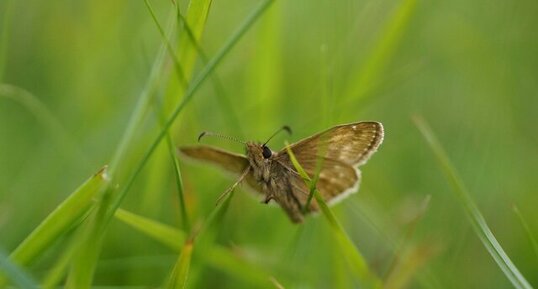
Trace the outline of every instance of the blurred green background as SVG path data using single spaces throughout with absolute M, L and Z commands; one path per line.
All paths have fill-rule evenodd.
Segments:
M 285 123 L 295 131 L 291 137 L 279 136 L 270 143 L 274 151 L 282 147 L 285 138 L 292 142 L 337 124 L 365 120 L 381 121 L 385 127 L 385 142 L 364 168 L 361 191 L 334 207 L 334 212 L 375 273 L 385 279 L 402 259 L 411 272 L 401 288 L 508 288 L 512 286 L 474 233 L 432 153 L 410 117 L 420 114 L 431 125 L 501 245 L 531 285 L 538 286 L 538 254 L 513 207 L 517 206 L 533 237 L 538 235 L 538 63 L 538 3 L 534 1 L 428 1 L 297 0 L 274 2 L 231 50 L 182 111 L 171 132 L 176 145 L 195 144 L 198 133 L 206 129 L 248 140 L 263 140 Z M 163 40 L 143 1 L 0 1 L 0 15 L 0 247 L 11 252 L 51 211 L 88 177 L 110 161 L 124 133 L 137 101 L 148 84 L 148 76 Z M 352 277 L 322 216 L 310 217 L 302 226 L 292 225 L 278 206 L 264 206 L 239 188 L 227 212 L 213 230 L 215 243 L 195 246 L 188 288 L 254 288 L 249 282 L 196 256 L 218 243 L 268 273 L 287 288 L 357 288 L 357 281 Z M 106 235 L 93 283 L 100 286 L 153 288 L 163 284 L 178 254 L 117 220 L 112 220 Z M 173 168 L 166 146 L 162 144 L 138 177 L 120 207 L 178 228 L 182 226 Z M 188 215 L 194 224 L 203 220 L 214 210 L 216 198 L 234 181 L 210 166 L 187 163 L 180 159 Z M 257 5 L 253 0 L 212 1 L 199 45 L 208 59 L 212 58 Z M 160 129 L 157 104 L 151 101 L 113 181 L 120 188 Z M 152 98 L 161 99 L 168 114 L 183 96 L 169 55 L 156 82 L 152 83 Z M 65 240 L 59 240 L 27 269 L 37 281 L 44 277 L 65 246 Z M 170 1 L 152 1 L 156 16 L 167 32 L 174 6 Z M 240 145 L 208 137 L 207 143 L 242 153 Z M 169 35 L 181 61 L 183 29 Z M 204 60 L 198 57 L 191 73 L 195 76 L 204 68 Z M 181 13 L 189 14 L 189 1 L 180 1 Z M 30 94 L 10 93 L 18 87 Z

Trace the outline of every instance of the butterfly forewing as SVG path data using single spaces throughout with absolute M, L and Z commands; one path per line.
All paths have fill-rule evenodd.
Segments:
M 360 179 L 360 172 L 357 167 L 365 163 L 368 159 L 377 149 L 383 138 L 383 126 L 377 122 L 360 122 L 337 126 L 291 145 L 290 148 L 301 165 L 312 178 L 317 175 L 319 179 L 316 186 L 322 196 L 327 202 L 332 203 L 358 190 Z M 282 150 L 278 157 L 283 164 L 293 167 L 285 150 Z M 298 195 L 304 195 L 306 189 L 296 186 L 293 191 Z M 317 206 L 314 202 L 311 209 L 315 210 Z M 295 177 L 302 181 L 300 176 Z
M 212 163 L 220 167 L 225 170 L 233 173 L 238 174 L 242 173 L 249 165 L 248 160 L 244 156 L 236 154 L 231 153 L 220 149 L 207 146 L 198 146 L 194 147 L 184 147 L 180 148 L 180 152 L 187 156 L 198 160 L 205 161 Z
M 302 140 L 290 146 L 291 150 L 300 164 L 312 179 L 316 180 L 316 187 L 325 201 L 331 204 L 349 194 L 357 191 L 360 180 L 360 173 L 358 166 L 363 165 L 377 149 L 383 140 L 383 126 L 377 122 L 358 122 L 353 124 L 340 125 Z M 187 147 L 180 148 L 180 152 L 189 157 L 218 165 L 225 170 L 242 176 L 238 181 L 244 176 L 248 185 L 265 196 L 264 202 L 269 202 L 272 198 L 283 208 L 293 222 L 298 223 L 302 221 L 305 207 L 310 194 L 310 189 L 294 168 L 286 149 L 274 154 L 263 144 L 248 142 L 246 145 L 247 157 L 207 146 Z M 317 202 L 313 199 L 305 212 L 319 210 Z
M 228 152 L 220 149 L 208 146 L 197 146 L 193 147 L 182 147 L 178 150 L 186 156 L 195 160 L 208 162 L 216 165 L 228 172 L 238 175 L 242 173 L 249 168 L 249 160 L 244 156 Z M 250 171 L 246 178 L 247 183 L 251 189 L 251 190 L 259 193 L 263 193 Z

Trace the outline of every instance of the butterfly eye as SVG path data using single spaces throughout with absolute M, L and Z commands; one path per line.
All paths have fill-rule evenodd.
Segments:
M 272 152 L 268 147 L 264 145 L 263 147 L 263 151 L 262 154 L 265 159 L 268 159 L 270 156 L 271 158 Z

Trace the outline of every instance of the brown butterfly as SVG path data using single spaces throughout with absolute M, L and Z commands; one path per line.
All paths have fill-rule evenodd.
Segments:
M 361 175 L 358 167 L 364 164 L 377 149 L 382 142 L 384 135 L 383 125 L 378 122 L 358 122 L 349 124 L 339 125 L 290 145 L 289 147 L 299 163 L 311 178 L 317 177 L 316 187 L 325 201 L 329 204 L 333 204 L 347 196 L 358 191 Z M 268 148 L 267 143 L 243 142 L 233 138 L 212 133 L 203 132 L 199 138 L 209 135 L 217 136 L 243 143 L 246 148 L 246 156 L 236 154 L 207 146 L 183 147 L 179 149 L 181 153 L 192 158 L 216 164 L 225 170 L 240 175 L 238 181 L 226 191 L 231 191 L 241 182 L 245 179 L 249 186 L 264 196 L 264 203 L 274 200 L 282 207 L 294 223 L 302 222 L 305 214 L 319 210 L 318 205 L 315 200 L 310 201 L 309 208 L 305 208 L 310 194 L 310 190 L 296 170 L 291 161 L 286 148 L 276 152 Z M 287 126 L 281 129 L 292 132 Z

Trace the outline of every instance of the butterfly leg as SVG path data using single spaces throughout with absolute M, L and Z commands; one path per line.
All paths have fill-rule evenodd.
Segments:
M 237 181 L 220 195 L 217 199 L 216 204 L 217 205 L 230 193 L 234 190 L 241 181 L 246 177 L 250 170 L 250 167 L 248 167 L 241 175 Z

